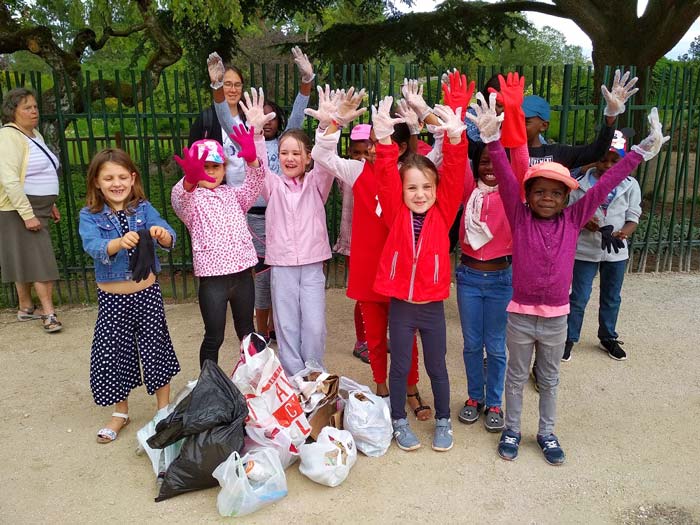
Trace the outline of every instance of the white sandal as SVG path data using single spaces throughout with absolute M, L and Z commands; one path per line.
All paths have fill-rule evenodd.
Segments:
M 130 420 L 128 414 L 117 412 L 113 412 L 111 417 L 119 417 L 124 419 L 124 422 L 119 430 L 117 431 L 107 427 L 100 429 L 97 433 L 97 442 L 103 444 L 109 443 L 115 441 L 120 431 L 129 424 Z

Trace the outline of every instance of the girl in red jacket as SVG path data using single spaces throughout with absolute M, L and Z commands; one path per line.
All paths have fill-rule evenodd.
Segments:
M 412 340 L 416 331 L 420 332 L 426 370 L 430 378 L 435 402 L 436 424 L 432 447 L 436 451 L 448 451 L 453 445 L 449 405 L 450 400 L 449 383 L 446 365 L 446 331 L 443 301 L 449 296 L 450 282 L 449 241 L 448 233 L 459 206 L 466 166 L 467 146 L 460 108 L 456 113 L 446 106 L 436 106 L 434 112 L 443 122 L 442 127 L 450 140 L 443 145 L 443 179 L 441 183 L 435 165 L 424 157 L 416 155 L 406 157 L 399 171 L 397 167 L 398 147 L 390 138 L 394 124 L 403 121 L 389 116 L 393 97 L 386 97 L 373 112 L 373 126 L 377 139 L 375 168 L 379 179 L 379 201 L 384 219 L 390 230 L 381 255 L 374 286 L 375 292 L 390 297 L 389 326 L 392 343 L 392 355 L 389 375 L 392 423 L 397 446 L 405 451 L 420 448 L 420 442 L 409 426 L 405 411 L 406 379 L 410 368 Z
M 363 110 L 356 109 L 362 100 L 363 90 L 355 100 L 346 95 L 335 101 L 327 84 L 325 90 L 319 85 L 319 108 L 306 110 L 308 114 L 319 121 L 316 143 L 312 151 L 312 157 L 316 165 L 332 172 L 337 179 L 352 189 L 354 200 L 352 215 L 352 230 L 350 250 L 353 255 L 350 261 L 347 295 L 360 303 L 369 353 L 369 359 L 377 395 L 387 398 L 389 394 L 387 382 L 387 332 L 389 308 L 389 298 L 378 294 L 372 289 L 382 249 L 390 230 L 382 218 L 382 212 L 377 200 L 378 188 L 378 178 L 374 169 L 374 163 L 364 160 L 343 159 L 338 156 L 337 147 L 341 135 L 337 123 L 347 121 Z M 417 388 L 418 378 L 417 345 L 413 342 L 412 360 L 406 388 L 409 405 L 418 420 L 428 420 L 431 415 L 431 409 L 423 403 Z

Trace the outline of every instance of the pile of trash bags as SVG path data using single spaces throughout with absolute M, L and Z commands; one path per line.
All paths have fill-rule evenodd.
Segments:
M 217 498 L 217 509 L 222 516 L 243 516 L 281 499 L 287 494 L 286 469 L 300 459 L 299 471 L 315 482 L 332 487 L 340 485 L 348 476 L 359 451 L 368 456 L 376 457 L 385 454 L 391 444 L 392 430 L 389 409 L 384 399 L 373 394 L 369 388 L 348 378 L 330 374 L 313 363 L 294 377 L 287 377 L 275 353 L 258 334 L 252 333 L 242 341 L 240 358 L 230 378 L 212 361 L 206 361 L 197 381 L 189 383 L 168 408 L 168 415 L 156 422 L 157 417 L 138 432 L 139 444 L 148 455 L 160 485 L 157 502 L 186 492 L 221 485 L 221 490 Z

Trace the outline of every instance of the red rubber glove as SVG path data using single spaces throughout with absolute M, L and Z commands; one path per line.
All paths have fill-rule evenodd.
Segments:
M 502 125 L 501 134 L 501 143 L 506 148 L 514 148 L 527 143 L 527 135 L 525 125 L 525 117 L 522 108 L 524 93 L 525 77 L 520 77 L 517 72 L 509 72 L 506 79 L 501 75 L 498 76 L 500 84 L 500 93 L 493 88 L 489 88 L 489 92 L 494 92 L 500 94 L 500 100 L 504 107 L 505 118 Z
M 448 73 L 448 83 L 442 83 L 442 88 L 444 99 L 444 103 L 456 112 L 457 108 L 462 108 L 462 114 L 465 114 L 471 100 L 475 87 L 475 81 L 468 82 L 466 75 L 461 74 L 456 68 L 450 73 Z
M 252 163 L 257 159 L 257 155 L 254 143 L 254 133 L 255 129 L 253 125 L 248 131 L 243 123 L 238 126 L 233 128 L 233 133 L 230 134 L 230 138 L 239 145 L 240 150 L 237 154 L 237 156 L 243 159 L 248 163 Z
M 204 165 L 207 154 L 207 150 L 203 150 L 199 156 L 196 148 L 191 148 L 183 147 L 183 158 L 174 154 L 174 160 L 179 164 L 183 171 L 185 176 L 185 181 L 189 184 L 196 187 L 200 181 L 216 182 L 216 179 L 207 175 L 204 169 Z

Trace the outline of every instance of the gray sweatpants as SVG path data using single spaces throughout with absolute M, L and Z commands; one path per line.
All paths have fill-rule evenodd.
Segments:
M 271 266 L 271 277 L 272 305 L 280 361 L 286 373 L 291 376 L 304 369 L 306 362 L 315 361 L 322 366 L 325 350 L 326 333 L 325 312 L 325 277 L 323 271 L 323 262 L 297 266 Z
M 506 428 L 516 432 L 520 432 L 524 385 L 528 382 L 529 369 L 534 347 L 536 359 L 536 372 L 539 388 L 539 435 L 553 434 L 556 417 L 556 403 L 560 364 L 567 333 L 567 315 L 550 318 L 531 315 L 509 313 L 506 332 L 508 355 L 508 361 L 505 386 L 505 397 L 506 405 L 505 424 Z

